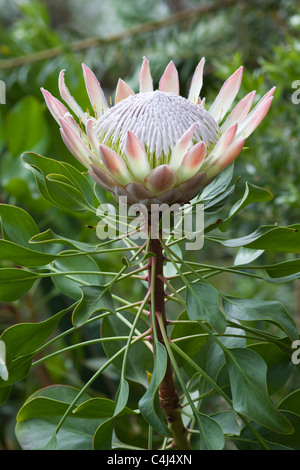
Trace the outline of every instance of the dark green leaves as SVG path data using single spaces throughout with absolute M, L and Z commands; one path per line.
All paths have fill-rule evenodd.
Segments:
M 233 218 L 245 207 L 250 204 L 261 202 L 266 202 L 272 199 L 273 195 L 267 189 L 259 187 L 247 182 L 245 192 L 241 200 L 234 204 L 230 211 L 228 216 L 222 223 L 219 227 L 222 232 L 227 230 Z
M 242 299 L 230 297 L 224 297 L 223 302 L 224 310 L 229 317 L 236 319 L 242 322 L 248 322 L 257 321 L 257 320 L 275 323 L 277 327 L 284 331 L 291 339 L 298 339 L 298 331 L 295 323 L 293 319 L 286 310 L 281 302 L 277 301 L 264 301 L 249 299 Z
M 5 239 L 29 249 L 33 249 L 29 242 L 32 237 L 39 233 L 39 230 L 36 224 L 30 215 L 24 210 L 16 206 L 4 204 L 0 204 L 0 213 L 1 225 L 3 233 Z M 37 247 L 36 250 L 42 252 L 44 251 L 42 247 Z
M 82 296 L 80 301 L 73 313 L 72 319 L 74 326 L 78 327 L 85 323 L 93 314 L 101 310 L 110 311 L 108 312 L 115 313 L 114 306 L 109 287 L 95 286 L 83 286 L 79 289 L 82 291 Z
M 67 163 L 63 163 L 56 160 L 47 158 L 33 153 L 23 154 L 23 161 L 33 172 L 41 194 L 48 202 L 64 210 L 71 211 L 87 212 L 88 211 L 94 212 L 93 203 L 93 189 L 87 176 L 80 172 L 71 165 Z
M 2 268 L 0 271 L 0 301 L 5 302 L 11 302 L 17 300 L 21 298 L 30 290 L 37 279 L 39 279 L 39 275 L 27 270 L 15 268 Z
M 219 424 L 212 418 L 202 413 L 197 412 L 194 414 L 196 421 L 197 427 L 199 431 L 200 435 L 200 450 L 222 450 L 225 443 L 224 434 Z
M 0 204 L 0 214 L 2 233 L 3 231 L 4 240 L 0 240 L 0 260 L 5 260 L 14 262 L 16 264 L 27 267 L 32 267 L 43 266 L 51 262 L 56 257 L 52 255 L 45 253 L 43 246 L 35 246 L 30 244 L 30 239 L 34 236 L 39 233 L 38 228 L 34 221 L 28 213 L 22 209 L 15 206 L 4 204 Z
M 268 395 L 266 384 L 266 380 L 267 366 L 261 357 L 253 351 L 246 349 L 237 348 L 225 353 L 231 387 L 233 406 L 234 410 L 275 431 L 285 434 L 292 433 L 293 429 L 286 418 L 276 410 Z
M 79 398 L 75 407 L 66 419 L 60 430 L 56 433 L 57 426 L 61 418 L 78 395 L 79 391 L 73 387 L 59 385 L 45 388 L 33 394 L 26 402 L 18 413 L 16 431 L 17 437 L 23 449 L 28 450 L 34 450 L 51 448 L 57 450 L 69 450 L 107 449 L 111 448 L 111 435 L 110 431 L 111 423 L 110 419 L 114 414 L 116 405 L 114 401 L 102 398 L 92 398 L 85 393 Z M 123 416 L 136 413 L 129 408 L 125 407 L 119 414 Z M 98 443 L 100 434 L 102 444 Z
M 13 157 L 18 157 L 23 151 L 35 150 L 39 145 L 39 148 L 46 135 L 47 131 L 44 118 L 44 109 L 40 102 L 34 96 L 27 96 L 18 102 L 8 114 L 6 122 L 6 135 L 8 148 Z M 17 133 L 16 129 L 23 129 Z
M 186 298 L 187 312 L 190 320 L 204 320 L 219 332 L 222 333 L 226 330 L 226 321 L 219 307 L 219 293 L 214 287 L 208 284 L 200 283 L 193 283 L 188 286 L 186 293 Z
M 55 329 L 62 317 L 67 314 L 72 307 L 72 306 L 39 323 L 21 323 L 13 326 L 4 331 L 1 337 L 1 341 L 3 341 L 6 347 L 6 365 L 9 375 L 8 381 L 4 381 L 0 379 L 0 387 L 5 387 L 22 379 L 26 376 L 30 367 L 32 358 L 35 354 L 35 352 L 45 341 Z
M 153 357 L 152 353 L 144 343 L 140 341 L 130 347 L 128 354 L 125 373 L 126 379 L 134 381 L 147 387 L 147 371 L 151 371 L 153 367 Z M 125 311 L 124 312 L 107 316 L 103 319 L 101 327 L 101 337 L 111 337 L 128 336 L 133 323 L 133 315 Z M 122 339 L 116 339 L 116 340 L 103 343 L 103 347 L 107 356 L 110 358 L 126 345 L 127 341 Z M 140 319 L 137 324 L 135 334 L 143 333 L 148 327 L 147 322 L 142 319 Z M 122 358 L 117 358 L 114 362 L 114 366 L 120 371 L 122 370 Z
M 53 386 L 37 392 L 29 398 L 18 414 L 16 432 L 17 437 L 20 444 L 24 450 L 44 450 L 48 448 L 59 450 L 92 450 L 92 444 L 93 436 L 99 424 L 99 419 L 81 418 L 76 418 L 72 415 L 67 418 L 64 425 L 56 435 L 55 431 L 63 413 L 67 410 L 69 405 L 78 394 L 78 390 L 72 387 L 60 386 Z M 89 395 L 84 394 L 78 404 L 90 399 Z
M 165 348 L 161 343 L 157 342 L 156 346 L 154 362 L 154 367 L 150 383 L 146 393 L 143 396 L 139 402 L 139 408 L 144 417 L 151 426 L 159 433 L 164 436 L 170 436 L 170 433 L 166 425 L 166 423 L 161 410 L 159 406 L 157 392 L 159 386 L 165 375 L 167 364 L 167 354 Z
M 249 248 L 261 250 L 268 252 L 300 253 L 300 224 L 295 224 L 286 227 L 276 226 L 263 226 L 246 236 L 234 239 L 225 239 L 214 237 L 209 238 L 223 245 L 232 248 L 245 246 Z

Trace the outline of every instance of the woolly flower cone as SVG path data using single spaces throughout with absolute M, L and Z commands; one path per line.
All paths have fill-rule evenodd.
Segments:
M 199 62 L 192 79 L 187 100 L 179 95 L 179 82 L 177 69 L 171 60 L 160 80 L 158 90 L 154 90 L 148 59 L 144 58 L 139 78 L 140 92 L 136 93 L 120 78 L 116 89 L 114 106 L 109 107 L 99 83 L 94 74 L 86 65 L 82 65 L 85 83 L 93 113 L 83 111 L 70 93 L 65 83 L 63 69 L 59 76 L 59 88 L 61 97 L 68 108 L 46 90 L 41 89 L 50 112 L 58 123 L 63 141 L 71 152 L 88 170 L 93 179 L 102 187 L 113 194 L 116 200 L 121 196 L 127 196 L 127 204 L 142 203 L 149 207 L 153 203 L 187 203 L 193 198 L 239 155 L 247 138 L 266 116 L 272 102 L 275 86 L 266 94 L 251 111 L 255 96 L 255 91 L 248 94 L 228 113 L 240 88 L 243 71 L 242 66 L 226 80 L 216 98 L 207 111 L 204 106 L 206 100 L 200 98 L 203 79 L 204 58 Z M 69 109 L 76 115 L 76 122 Z

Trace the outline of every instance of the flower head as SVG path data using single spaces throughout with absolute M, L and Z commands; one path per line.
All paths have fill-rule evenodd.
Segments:
M 82 65 L 85 82 L 93 113 L 84 112 L 70 93 L 65 83 L 63 70 L 59 76 L 59 88 L 61 97 L 68 108 L 46 90 L 42 89 L 47 106 L 59 125 L 62 138 L 66 145 L 73 154 L 88 170 L 93 179 L 117 198 L 125 195 L 129 204 L 137 202 L 149 205 L 153 202 L 178 203 L 186 203 L 194 197 L 239 155 L 247 138 L 266 116 L 273 99 L 274 86 L 251 111 L 255 96 L 255 91 L 248 94 L 229 112 L 241 85 L 243 70 L 242 66 L 226 80 L 216 98 L 207 111 L 205 107 L 205 98 L 200 98 L 203 79 L 204 57 L 198 65 L 191 82 L 188 98 L 180 97 L 178 73 L 174 63 L 170 62 L 160 80 L 158 90 L 154 90 L 148 60 L 144 58 L 139 78 L 140 90 L 137 94 L 120 78 L 117 85 L 114 105 L 109 107 L 99 83 L 94 74 L 86 65 Z M 69 109 L 77 116 L 75 120 Z

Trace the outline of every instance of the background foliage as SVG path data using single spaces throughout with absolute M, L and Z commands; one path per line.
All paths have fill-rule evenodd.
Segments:
M 84 62 L 94 70 L 107 96 L 111 96 L 120 76 L 136 91 L 138 84 L 138 75 L 143 54 L 149 59 L 154 79 L 157 83 L 167 63 L 172 59 L 179 70 L 182 95 L 186 95 L 193 70 L 202 56 L 206 57 L 204 95 L 210 100 L 227 77 L 242 64 L 245 70 L 240 95 L 244 95 L 256 88 L 258 99 L 274 84 L 277 88 L 274 102 L 266 119 L 248 141 L 249 148 L 237 159 L 234 176 L 240 176 L 233 198 L 226 207 L 226 213 L 243 196 L 246 181 L 266 188 L 274 194 L 272 200 L 245 210 L 231 224 L 228 234 L 235 238 L 251 233 L 261 225 L 290 225 L 299 222 L 300 189 L 299 154 L 300 107 L 291 102 L 292 82 L 300 78 L 299 48 L 300 11 L 295 2 L 288 0 L 209 2 L 218 5 L 214 11 L 180 18 L 180 12 L 201 6 L 202 2 L 194 0 L 138 0 L 122 1 L 70 0 L 63 2 L 56 0 L 15 0 L 8 2 L 0 0 L 0 79 L 6 83 L 6 105 L 0 105 L 0 202 L 18 206 L 31 214 L 41 232 L 49 228 L 62 236 L 83 242 L 93 242 L 94 235 L 90 227 L 97 223 L 90 213 L 71 213 L 53 206 L 40 197 L 33 174 L 25 168 L 20 156 L 24 151 L 32 151 L 81 168 L 61 141 L 56 124 L 46 109 L 40 90 L 41 85 L 57 96 L 57 76 L 62 68 L 66 69 L 69 88 L 84 108 L 87 104 L 80 63 Z M 103 348 L 92 344 L 86 349 L 72 349 L 60 356 L 51 357 L 33 370 L 26 380 L 16 384 L 9 399 L 0 410 L 0 449 L 19 449 L 14 430 L 16 415 L 25 399 L 37 390 L 56 383 L 81 387 L 104 360 Z M 61 286 L 45 278 L 20 301 L 0 304 L 0 333 L 18 322 L 40 322 L 71 305 L 70 298 L 61 294 Z M 299 284 L 297 280 L 287 284 L 262 283 L 259 279 L 238 277 L 228 274 L 214 277 L 213 283 L 229 296 L 282 301 L 299 324 L 300 308 Z M 204 263 L 232 265 L 237 251 L 224 247 L 217 252 L 214 244 L 207 244 L 192 260 Z M 94 394 L 112 398 L 117 390 L 116 369 L 108 368 L 102 378 L 93 384 Z M 133 437 L 137 445 L 145 446 L 146 430 L 131 416 L 131 436 L 127 436 L 127 423 L 125 415 L 120 421 L 118 435 L 127 442 Z M 99 331 L 93 323 L 60 340 L 62 348 L 96 338 Z M 293 259 L 293 255 L 282 253 L 264 253 L 263 258 L 265 265 Z M 101 269 L 108 272 L 113 264 L 119 266 L 119 254 L 101 257 Z M 140 385 L 133 381 L 129 406 L 140 392 Z M 124 281 L 120 287 L 120 296 L 133 287 Z M 82 41 L 98 37 L 98 42 L 88 41 L 89 47 L 82 48 Z M 134 287 L 133 298 L 140 295 L 139 287 Z M 0 261 L 0 267 L 7 267 L 7 261 Z

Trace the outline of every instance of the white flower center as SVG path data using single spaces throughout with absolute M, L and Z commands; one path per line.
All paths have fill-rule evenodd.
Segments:
M 127 134 L 129 130 L 140 140 L 148 153 L 155 154 L 158 160 L 167 160 L 176 143 L 193 124 L 197 123 L 193 137 L 194 143 L 203 141 L 207 146 L 211 144 L 215 145 L 220 135 L 220 130 L 217 124 L 203 106 L 197 105 L 182 97 L 175 94 L 158 91 L 140 93 L 127 97 L 104 113 L 96 122 L 95 130 L 96 134 L 102 143 L 114 148 L 123 154 Z

